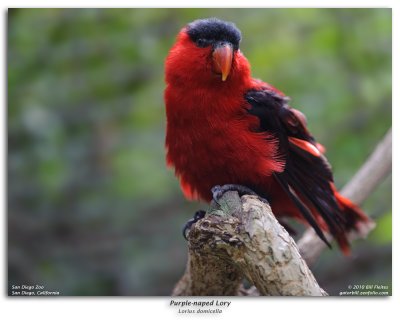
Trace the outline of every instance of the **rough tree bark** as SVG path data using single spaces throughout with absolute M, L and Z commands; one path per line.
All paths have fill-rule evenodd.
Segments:
M 321 296 L 326 294 L 319 286 L 307 265 L 300 255 L 294 241 L 287 232 L 278 222 L 274 216 L 268 204 L 262 202 L 255 196 L 246 195 L 240 198 L 237 192 L 227 192 L 219 201 L 219 205 L 214 204 L 205 217 L 195 224 L 191 229 L 188 236 L 189 256 L 186 273 L 174 289 L 173 295 L 237 295 L 244 276 L 254 284 L 261 295 Z
M 236 192 L 228 192 L 220 199 L 219 204 L 212 203 L 205 217 L 192 226 L 188 236 L 188 261 L 185 273 L 173 290 L 173 295 L 196 296 L 268 295 L 319 296 L 328 295 L 319 286 L 307 265 L 313 262 L 326 247 L 311 229 L 307 230 L 297 245 L 286 231 L 275 218 L 268 204 L 260 201 L 257 197 L 246 195 L 240 198 Z M 391 129 L 351 182 L 345 187 L 343 193 L 357 204 L 362 202 L 390 172 L 391 164 Z M 360 233 L 353 233 L 349 235 L 350 240 L 364 236 L 373 228 L 373 223 L 365 227 Z M 245 277 L 255 286 L 247 290 L 243 288 L 242 283 Z

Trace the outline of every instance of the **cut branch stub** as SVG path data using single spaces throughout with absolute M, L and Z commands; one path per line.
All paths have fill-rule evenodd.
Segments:
M 326 294 L 318 285 L 314 277 L 299 253 L 296 244 L 286 231 L 278 222 L 272 213 L 269 205 L 260 201 L 256 196 L 244 196 L 240 199 L 236 192 L 227 192 L 220 200 L 218 205 L 214 203 L 205 217 L 192 226 L 188 236 L 189 242 L 189 261 L 185 275 L 177 285 L 173 293 L 185 295 L 238 295 L 243 277 L 247 278 L 258 290 L 261 295 L 321 296 Z M 184 286 L 189 286 L 189 290 L 182 290 Z

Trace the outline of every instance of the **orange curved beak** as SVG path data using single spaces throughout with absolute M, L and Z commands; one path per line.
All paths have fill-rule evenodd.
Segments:
M 231 70 L 232 63 L 233 57 L 233 50 L 232 46 L 228 43 L 224 43 L 220 45 L 219 45 L 214 49 L 212 54 L 213 62 L 213 71 L 219 74 L 221 74 L 222 80 L 222 82 L 226 80 Z

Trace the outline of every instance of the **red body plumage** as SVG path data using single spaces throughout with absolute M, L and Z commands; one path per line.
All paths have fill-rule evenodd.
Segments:
M 188 199 L 199 199 L 207 201 L 212 199 L 211 188 L 216 185 L 237 184 L 247 186 L 267 196 L 276 217 L 289 216 L 305 221 L 304 217 L 274 176 L 287 170 L 287 154 L 281 153 L 279 143 L 283 143 L 273 131 L 260 130 L 260 118 L 248 112 L 252 108 L 245 94 L 250 91 L 267 91 L 284 98 L 283 93 L 269 85 L 251 77 L 250 65 L 240 50 L 234 50 L 229 75 L 225 81 L 221 81 L 221 75 L 214 72 L 212 60 L 213 46 L 199 46 L 189 34 L 187 26 L 180 33 L 166 60 L 166 84 L 165 97 L 167 120 L 166 146 L 167 152 L 167 165 L 174 167 L 184 194 Z M 338 205 L 349 218 L 345 219 L 349 224 L 335 236 L 344 252 L 348 252 L 348 245 L 344 231 L 357 227 L 357 223 L 368 221 L 367 217 L 353 204 L 338 194 L 334 187 L 333 183 L 329 183 L 331 193 L 335 194 Z M 324 148 L 315 142 L 289 136 L 285 141 L 294 148 L 307 152 L 314 157 L 323 157 Z M 329 231 L 329 227 L 311 201 L 301 193 L 297 197 L 309 208 L 321 230 Z M 286 125 L 296 126 L 308 134 L 305 124 L 305 117 L 298 111 L 290 108 L 292 114 Z

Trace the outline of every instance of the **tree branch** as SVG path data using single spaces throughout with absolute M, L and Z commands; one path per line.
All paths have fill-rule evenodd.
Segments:
M 343 195 L 351 200 L 358 205 L 362 204 L 376 188 L 391 172 L 392 168 L 392 129 L 390 128 L 384 137 L 376 147 L 374 151 L 355 175 L 345 186 L 341 191 Z
M 192 226 L 188 236 L 189 256 L 186 272 L 173 291 L 173 295 L 220 295 L 257 294 L 254 289 L 250 293 L 239 288 L 244 276 L 256 287 L 261 295 L 310 296 L 318 296 L 327 295 L 319 286 L 307 265 L 300 255 L 294 241 L 275 218 L 268 204 L 262 202 L 256 197 L 247 195 L 240 198 L 236 192 L 226 192 L 219 202 L 219 206 L 214 204 L 205 217 Z

